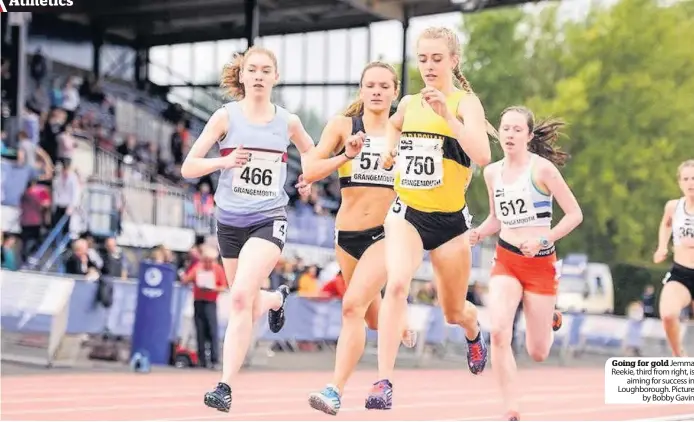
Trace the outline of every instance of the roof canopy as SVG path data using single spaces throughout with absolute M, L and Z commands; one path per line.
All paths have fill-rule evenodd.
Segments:
M 138 47 L 244 38 L 247 34 L 246 23 L 252 16 L 253 5 L 257 4 L 258 28 L 259 36 L 267 36 L 362 27 L 374 22 L 389 20 L 405 21 L 406 18 L 460 11 L 476 4 L 479 9 L 529 2 L 527 0 L 452 0 L 100 0 L 81 2 L 69 9 L 71 13 L 53 14 L 33 14 L 32 32 L 63 36 L 69 38 L 91 38 L 102 35 L 107 42 Z

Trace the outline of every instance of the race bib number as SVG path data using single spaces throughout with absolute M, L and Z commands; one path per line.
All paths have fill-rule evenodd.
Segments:
M 400 184 L 403 188 L 412 189 L 432 189 L 439 186 L 443 183 L 443 139 L 432 139 L 409 137 L 402 137 L 400 143 L 397 163 L 400 176 Z
M 258 151 L 253 151 L 250 155 L 249 160 L 245 166 L 234 169 L 232 186 L 233 192 L 242 196 L 253 199 L 259 199 L 274 198 L 278 196 L 280 192 L 280 181 L 282 168 L 284 164 L 282 161 L 283 153 Z
M 366 137 L 362 150 L 354 159 L 352 163 L 352 167 L 351 181 L 355 183 L 362 183 L 393 186 L 394 181 L 394 173 L 393 169 L 385 170 L 380 167 L 380 156 L 386 146 L 386 142 L 385 138 L 371 137 Z
M 532 223 L 536 220 L 536 212 L 533 205 L 531 196 L 526 187 L 518 189 L 511 189 L 507 188 L 501 189 L 495 189 L 495 196 L 494 200 L 496 216 L 503 224 L 509 227 L 522 226 Z

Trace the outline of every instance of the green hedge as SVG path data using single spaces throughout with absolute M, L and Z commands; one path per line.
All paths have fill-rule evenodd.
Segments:
M 654 286 L 656 293 L 656 313 L 661 290 L 663 286 L 662 281 L 668 271 L 667 267 L 646 267 L 623 263 L 611 266 L 611 270 L 613 279 L 615 297 L 614 312 L 618 315 L 624 315 L 628 304 L 634 301 L 640 300 L 645 287 L 649 284 Z

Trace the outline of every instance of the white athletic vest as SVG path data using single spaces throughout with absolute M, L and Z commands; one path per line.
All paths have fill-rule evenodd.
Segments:
M 501 161 L 501 168 L 494 182 L 494 203 L 496 216 L 504 227 L 509 228 L 544 226 L 550 226 L 552 217 L 552 196 L 541 193 L 532 181 L 532 171 L 536 156 L 532 153 L 530 163 L 514 182 L 505 184 L 502 177 L 505 161 Z
M 672 228 L 673 244 L 676 246 L 680 245 L 685 238 L 694 239 L 694 214 L 688 214 L 685 207 L 686 203 L 685 198 L 681 198 L 677 203 L 672 220 Z

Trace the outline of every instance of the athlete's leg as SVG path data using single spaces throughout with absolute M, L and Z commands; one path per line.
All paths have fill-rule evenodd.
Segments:
M 542 362 L 548 357 L 554 338 L 552 327 L 555 313 L 556 296 L 539 294 L 527 291 L 523 295 L 523 308 L 526 324 L 526 348 L 531 358 L 537 362 Z
M 380 291 L 385 283 L 385 267 L 383 263 L 383 257 L 385 246 L 384 241 L 379 241 L 369 247 L 363 254 L 358 262 L 338 246 L 336 246 L 336 255 L 341 268 L 344 268 L 343 276 L 348 284 L 346 292 L 342 300 L 342 325 L 336 348 L 335 367 L 332 382 L 322 392 L 311 394 L 308 401 L 312 407 L 332 415 L 337 414 L 341 405 L 340 396 L 348 379 L 351 375 L 363 354 L 366 340 L 366 331 L 364 325 L 367 310 L 375 297 L 380 296 Z
M 475 374 L 482 372 L 486 364 L 487 356 L 485 343 L 481 336 L 480 329 L 477 319 L 477 308 L 471 303 L 466 301 L 471 265 L 471 251 L 467 235 L 462 234 L 431 251 L 430 256 L 437 283 L 437 295 L 446 320 L 450 324 L 458 325 L 465 330 L 468 343 L 468 365 L 471 371 Z
M 282 286 L 277 290 L 271 291 L 261 290 L 257 295 L 253 304 L 253 324 L 268 311 L 276 311 L 280 310 L 289 291 L 287 286 Z
M 391 382 L 402 333 L 402 325 L 407 315 L 407 299 L 411 285 L 411 281 L 422 261 L 423 255 L 423 244 L 418 232 L 412 225 L 403 218 L 395 214 L 388 214 L 385 223 L 386 236 L 385 241 L 385 258 L 387 274 L 387 283 L 384 297 L 379 311 L 378 328 L 378 364 L 379 380 L 367 399 L 366 407 L 372 409 L 389 409 L 391 405 L 392 386 Z
M 385 248 L 385 241 L 379 241 L 367 248 L 354 269 L 346 292 L 342 301 L 342 328 L 337 346 L 335 369 L 332 383 L 341 391 L 363 354 L 366 338 L 366 331 L 364 325 L 365 317 L 369 306 L 376 296 L 380 296 L 380 292 L 386 280 L 386 274 L 383 259 Z
M 692 297 L 686 286 L 679 282 L 673 280 L 665 283 L 661 292 L 659 304 L 659 311 L 667 339 L 672 351 L 673 355 L 677 357 L 683 356 L 684 351 L 681 342 L 680 328 L 681 329 L 680 317 L 682 310 L 692 302 Z
M 218 410 L 228 412 L 231 405 L 231 389 L 230 385 L 240 369 L 244 361 L 252 339 L 253 331 L 253 310 L 256 299 L 259 295 L 262 282 L 268 277 L 275 266 L 281 254 L 281 249 L 272 242 L 259 238 L 249 238 L 241 249 L 238 259 L 232 260 L 224 259 L 227 276 L 232 282 L 230 292 L 231 309 L 223 346 L 222 367 L 222 378 L 215 390 L 205 394 L 205 404 Z
M 500 387 L 502 400 L 507 411 L 518 412 L 518 402 L 516 386 L 517 369 L 512 347 L 512 337 L 515 314 L 523 295 L 523 290 L 519 280 L 507 275 L 493 275 L 489 281 L 488 298 L 488 308 L 490 312 L 491 332 L 491 361 L 494 375 Z

